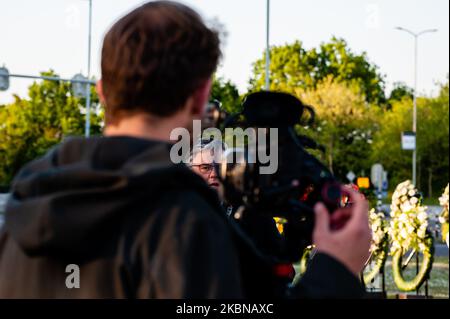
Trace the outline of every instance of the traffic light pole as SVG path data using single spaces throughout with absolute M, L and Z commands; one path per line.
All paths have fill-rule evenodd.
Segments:
M 37 76 L 17 74 L 9 74 L 8 69 L 3 68 L 5 74 L 0 74 L 0 78 L 5 78 L 7 79 L 11 77 L 15 78 L 36 79 L 42 80 L 53 81 L 57 82 L 60 81 L 74 83 L 86 84 L 86 102 L 87 108 L 86 113 L 85 136 L 89 138 L 90 124 L 90 89 L 91 85 L 95 85 L 97 81 L 93 80 L 76 78 L 69 79 L 51 76 Z M 9 83 L 8 81 L 7 87 L 2 89 L 8 89 Z
M 9 74 L 9 77 L 21 78 L 34 79 L 38 79 L 52 81 L 61 81 L 66 82 L 77 83 L 95 85 L 97 81 L 93 80 L 89 80 L 73 79 L 67 79 L 58 77 L 46 76 L 33 76 L 29 75 L 13 74 Z

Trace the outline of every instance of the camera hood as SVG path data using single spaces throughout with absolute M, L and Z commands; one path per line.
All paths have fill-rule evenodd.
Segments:
M 305 107 L 302 102 L 295 97 L 289 94 L 278 92 L 261 91 L 248 95 L 243 102 L 243 111 L 242 113 L 245 117 L 247 125 L 259 127 L 289 127 L 298 124 L 304 113 Z

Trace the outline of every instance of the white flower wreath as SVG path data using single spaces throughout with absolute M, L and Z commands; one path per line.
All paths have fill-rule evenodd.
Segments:
M 388 230 L 385 226 L 385 218 L 384 213 L 380 212 L 377 213 L 375 209 L 371 209 L 369 213 L 369 222 L 371 227 L 372 233 L 372 240 L 371 245 L 370 252 L 374 253 L 378 251 L 382 250 L 388 241 Z
M 426 240 L 427 234 L 428 220 L 427 207 L 421 205 L 421 195 L 412 183 L 408 180 L 398 185 L 392 197 L 391 212 L 391 219 L 389 232 L 392 241 L 391 252 L 392 255 L 396 253 L 399 249 L 407 250 L 412 248 L 418 250 L 424 251 L 427 250 L 427 244 Z
M 447 185 L 442 195 L 439 199 L 440 204 L 443 208 L 443 212 L 441 216 L 440 215 L 439 220 L 441 224 L 448 223 L 449 221 L 449 213 L 448 215 L 449 209 L 449 185 Z
M 389 232 L 392 240 L 392 244 L 390 253 L 393 257 L 392 264 L 392 273 L 394 281 L 399 289 L 406 291 L 412 291 L 418 289 L 429 276 L 433 264 L 434 246 L 433 237 L 427 229 L 428 225 L 428 215 L 426 211 L 426 207 L 421 205 L 421 195 L 415 187 L 410 181 L 405 181 L 397 186 L 392 198 L 391 213 L 391 220 Z M 417 253 L 421 252 L 423 256 L 419 271 L 413 279 L 406 279 L 403 274 L 403 269 L 402 256 L 410 249 L 414 249 Z
M 366 265 L 366 269 L 364 272 L 364 283 L 369 284 L 380 272 L 384 266 L 387 258 L 388 245 L 389 245 L 388 226 L 383 212 L 378 212 L 373 208 L 369 213 L 369 222 L 372 232 L 372 240 L 370 249 L 371 255 L 371 262 L 372 266 Z
M 448 244 L 449 223 L 449 186 L 448 183 L 442 195 L 439 199 L 440 204 L 443 208 L 443 210 L 440 216 L 439 217 L 439 221 L 442 225 L 442 239 L 447 242 L 447 246 Z

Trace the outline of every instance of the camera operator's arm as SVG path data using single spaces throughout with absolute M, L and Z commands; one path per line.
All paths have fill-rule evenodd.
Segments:
M 316 222 L 313 235 L 313 239 L 317 252 L 306 272 L 297 286 L 292 289 L 291 297 L 324 298 L 358 298 L 364 296 L 364 290 L 358 278 L 359 274 L 363 269 L 369 255 L 371 236 L 368 219 L 368 205 L 366 200 L 353 190 L 347 190 L 353 206 L 340 209 L 335 212 L 331 216 L 324 205 L 320 203 L 315 206 Z M 345 223 L 342 227 L 338 229 L 334 226 Z

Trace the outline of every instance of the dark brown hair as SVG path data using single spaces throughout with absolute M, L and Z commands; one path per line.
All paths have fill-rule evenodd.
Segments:
M 178 111 L 184 104 L 189 96 L 197 89 L 212 75 L 216 68 L 221 54 L 218 33 L 208 28 L 197 13 L 188 7 L 179 3 L 170 1 L 154 1 L 142 5 L 125 16 L 115 23 L 104 38 L 101 61 L 103 90 L 106 104 L 106 123 L 115 123 L 122 114 L 144 112 L 163 117 L 167 117 Z

